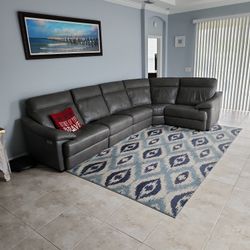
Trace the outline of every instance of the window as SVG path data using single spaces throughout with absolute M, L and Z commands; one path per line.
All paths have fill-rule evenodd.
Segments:
M 229 110 L 250 111 L 250 16 L 238 16 L 214 20 L 198 20 L 196 24 L 196 40 L 195 57 L 194 76 L 203 77 L 214 77 L 218 79 L 218 90 L 223 91 L 223 102 L 222 107 Z

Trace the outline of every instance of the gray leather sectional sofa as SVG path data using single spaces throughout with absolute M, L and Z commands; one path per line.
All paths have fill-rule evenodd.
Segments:
M 57 93 L 41 96 L 31 98 L 26 101 L 27 116 L 22 119 L 25 136 L 29 153 L 36 161 L 61 171 L 72 168 L 105 149 L 115 144 L 125 138 L 139 131 L 152 125 L 166 124 L 200 130 L 209 130 L 218 120 L 221 106 L 222 92 L 216 92 L 217 84 L 217 80 L 209 78 L 156 78 L 154 79 L 144 79 L 126 80 L 79 88 Z M 56 129 L 49 115 L 61 111 L 70 106 L 74 111 L 79 121 L 87 125 L 75 133 L 66 132 Z

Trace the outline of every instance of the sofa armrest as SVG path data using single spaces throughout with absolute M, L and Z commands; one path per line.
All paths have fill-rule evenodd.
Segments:
M 52 128 L 41 125 L 33 120 L 29 118 L 25 117 L 26 118 L 22 118 L 22 120 L 24 127 L 36 134 L 46 139 L 48 139 L 54 141 L 61 141 L 70 140 L 76 138 L 76 135 L 73 133 L 68 132 Z
M 194 107 L 199 110 L 202 109 L 211 109 L 215 107 L 218 107 L 218 103 L 220 105 L 222 98 L 222 92 L 216 92 L 214 96 L 209 100 L 205 102 L 199 104 Z

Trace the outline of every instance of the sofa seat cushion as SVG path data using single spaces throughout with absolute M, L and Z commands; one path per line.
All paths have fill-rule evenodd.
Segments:
M 113 135 L 120 132 L 121 131 L 133 125 L 133 120 L 131 116 L 125 115 L 112 115 L 107 117 L 106 117 L 99 120 L 94 123 L 99 124 L 100 124 L 104 125 L 109 128 L 110 132 L 110 135 Z
M 164 111 L 167 106 L 169 106 L 169 104 L 152 104 L 153 116 L 164 116 Z
M 152 117 L 152 108 L 148 107 L 146 107 L 140 106 L 142 107 L 137 107 L 130 109 L 119 112 L 118 114 L 131 116 L 133 119 L 133 123 L 135 124 L 148 119 Z
M 105 126 L 98 124 L 89 124 L 75 133 L 77 135 L 76 139 L 66 142 L 63 146 L 65 155 L 67 156 L 71 156 L 87 148 L 92 146 L 97 143 L 109 137 L 109 129 Z
M 198 111 L 200 110 L 195 109 L 195 107 L 186 105 L 169 105 L 165 110 L 165 116 L 168 117 L 174 117 L 186 119 L 193 120 L 203 121 L 207 120 L 207 113 L 203 111 Z

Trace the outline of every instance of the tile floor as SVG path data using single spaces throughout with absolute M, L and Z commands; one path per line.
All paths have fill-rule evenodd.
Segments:
M 21 173 L 13 173 L 11 182 L 7 183 L 0 181 L 0 250 L 31 250 L 41 249 L 52 250 L 61 249 L 90 250 L 94 249 L 109 250 L 153 250 L 170 250 L 174 249 L 179 250 L 197 249 L 214 250 L 239 250 L 250 249 L 250 115 L 246 113 L 228 112 L 222 112 L 220 122 L 224 125 L 243 127 L 242 131 L 233 144 L 175 219 L 147 207 L 103 188 L 67 173 L 58 173 L 41 166 Z

